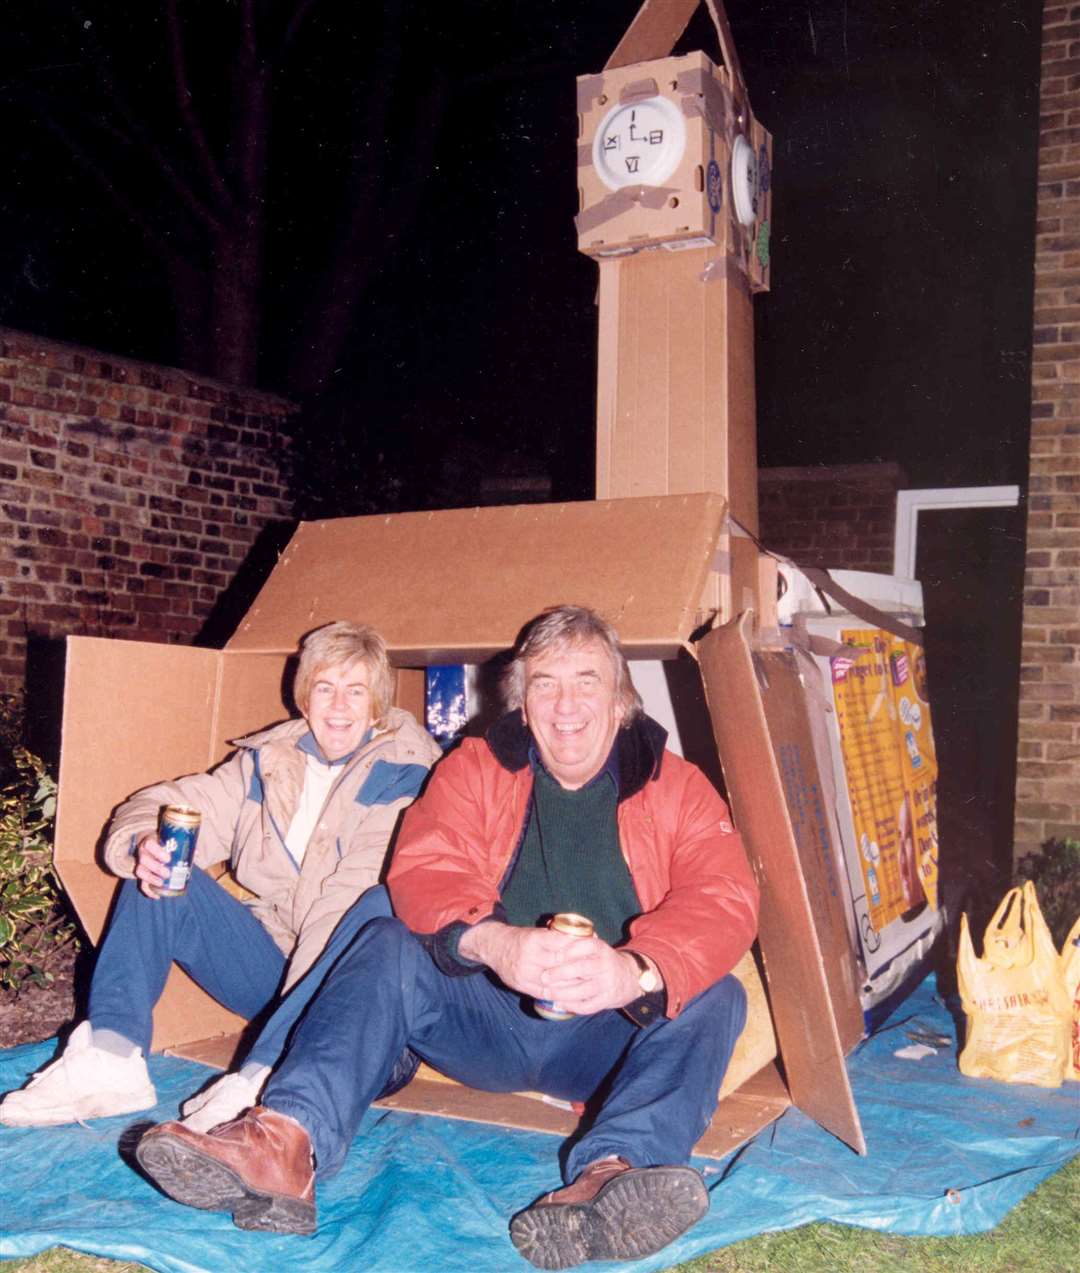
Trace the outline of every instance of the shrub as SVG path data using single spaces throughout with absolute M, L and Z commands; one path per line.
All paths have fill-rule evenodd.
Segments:
M 51 834 L 56 804 L 56 783 L 45 770 L 44 763 L 21 746 L 14 746 L 10 754 L 15 776 L 0 789 L 0 986 L 17 992 L 28 985 L 45 986 L 54 980 L 54 968 L 77 937 L 59 889 L 59 882 L 52 867 Z
M 1016 881 L 1019 883 L 1029 879 L 1034 881 L 1041 909 L 1059 950 L 1080 913 L 1080 839 L 1065 838 L 1047 840 L 1039 853 L 1032 853 L 1020 858 L 1016 866 Z

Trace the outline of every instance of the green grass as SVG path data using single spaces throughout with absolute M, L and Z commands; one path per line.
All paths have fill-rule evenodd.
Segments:
M 1076 1273 L 1080 1266 L 1080 1160 L 1079 1156 L 1027 1196 L 992 1232 L 961 1238 L 906 1238 L 832 1224 L 815 1224 L 775 1234 L 762 1235 L 677 1266 L 677 1273 L 895 1273 L 910 1270 L 914 1273 Z M 34 1257 L 0 1264 L 3 1273 L 137 1273 L 143 1266 L 80 1255 L 59 1247 Z M 722 1203 L 722 1191 L 716 1191 L 714 1206 Z M 400 1273 L 412 1273 L 404 1262 Z
M 910 1270 L 920 1273 L 1076 1273 L 1080 1266 L 1080 1156 L 1076 1158 L 1030 1193 L 993 1231 L 966 1237 L 932 1238 L 901 1237 L 858 1228 L 822 1223 L 753 1238 L 677 1266 L 678 1273 L 801 1273 L 887 1273 Z M 714 1207 L 722 1199 L 719 1189 L 714 1195 Z

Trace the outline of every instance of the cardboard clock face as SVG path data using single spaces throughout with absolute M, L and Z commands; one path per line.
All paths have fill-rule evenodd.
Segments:
M 679 108 L 668 98 L 655 96 L 615 106 L 601 121 L 593 142 L 593 166 L 600 179 L 609 189 L 616 190 L 632 185 L 660 186 L 675 172 L 682 160 L 686 146 L 686 125 Z
M 758 166 L 753 147 L 744 136 L 739 135 L 735 137 L 732 149 L 731 176 L 732 194 L 736 216 L 741 225 L 748 226 L 753 225 L 757 217 L 758 194 Z
M 771 139 L 751 113 L 744 88 L 701 51 L 605 69 L 601 74 L 578 77 L 578 213 L 575 219 L 579 250 L 600 259 L 660 248 L 670 251 L 716 250 L 743 272 L 751 291 L 768 290 L 770 271 L 771 199 Z

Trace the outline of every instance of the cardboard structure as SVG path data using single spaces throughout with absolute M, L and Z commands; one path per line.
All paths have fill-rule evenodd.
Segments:
M 578 248 L 599 261 L 597 421 L 597 498 L 714 491 L 726 498 L 732 516 L 754 534 L 758 528 L 752 293 L 769 288 L 772 148 L 769 136 L 753 116 L 722 4 L 706 0 L 718 34 L 723 67 L 701 53 L 669 56 L 700 0 L 647 0 L 601 72 L 578 78 Z M 760 610 L 756 573 L 757 554 L 750 541 L 725 534 L 708 590 L 708 606 L 728 621 L 745 608 Z
M 91 938 L 99 939 L 116 882 L 96 864 L 95 845 L 113 807 L 135 789 L 158 778 L 206 769 L 228 753 L 228 740 L 287 714 L 282 692 L 286 663 L 304 632 L 341 616 L 372 622 L 384 635 L 400 673 L 404 700 L 422 713 L 420 668 L 432 662 L 479 661 L 511 645 L 520 627 L 540 609 L 563 600 L 592 606 L 614 622 L 631 657 L 685 658 L 700 617 L 700 600 L 724 528 L 725 502 L 714 494 L 365 517 L 302 524 L 233 638 L 220 650 L 69 637 L 56 843 L 56 867 Z M 844 1066 L 844 1052 L 854 1041 L 851 995 L 835 960 L 829 964 L 832 918 L 814 907 L 829 886 L 812 851 L 801 855 L 787 811 L 745 622 L 712 632 L 699 645 L 701 673 L 732 803 L 764 893 L 760 947 L 783 1073 L 769 1064 L 723 1100 L 698 1152 L 721 1155 L 767 1125 L 792 1101 L 859 1152 L 865 1149 Z M 155 1015 L 154 1047 L 221 1064 L 229 1058 L 239 1024 L 176 969 Z M 572 1114 L 524 1096 L 500 1097 L 421 1077 L 390 1101 L 397 1106 L 567 1134 L 575 1125 Z
M 804 575 L 786 564 L 782 569 L 787 585 L 780 616 L 787 632 L 804 649 L 804 679 L 816 689 L 807 701 L 814 707 L 819 763 L 835 779 L 829 802 L 835 814 L 831 828 L 844 867 L 849 932 L 860 975 L 859 996 L 868 1025 L 880 1019 L 897 993 L 926 967 L 926 956 L 945 926 L 938 896 L 936 796 L 937 767 L 923 648 L 900 632 L 880 628 L 885 615 L 916 631 L 923 623 L 922 590 L 916 581 L 857 571 L 831 571 L 832 582 L 858 601 L 871 603 L 883 616 L 856 615 L 835 596 L 827 609 Z

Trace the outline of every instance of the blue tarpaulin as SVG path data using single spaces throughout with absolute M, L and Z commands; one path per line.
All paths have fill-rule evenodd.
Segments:
M 351 1268 L 368 1271 L 457 1270 L 521 1273 L 529 1267 L 511 1245 L 506 1224 L 513 1213 L 558 1183 L 557 1138 L 392 1111 L 369 1111 L 341 1173 L 318 1187 L 319 1232 L 310 1238 L 241 1232 L 226 1214 L 187 1209 L 160 1194 L 134 1167 L 131 1146 L 145 1123 L 175 1116 L 180 1101 L 207 1080 L 207 1068 L 174 1058 L 153 1057 L 149 1064 L 161 1103 L 136 1123 L 131 1116 L 60 1128 L 31 1130 L 0 1128 L 0 1257 L 28 1256 L 58 1244 L 105 1257 L 134 1261 L 165 1273 L 219 1273 L 222 1268 L 271 1273 L 297 1264 L 315 1273 Z M 960 1235 L 992 1229 L 1026 1193 L 1080 1151 L 1080 1084 L 1053 1090 L 964 1078 L 957 1070 L 955 1045 L 917 1059 L 897 1058 L 895 1052 L 911 1045 L 907 1029 L 954 1033 L 951 1019 L 926 981 L 849 1060 L 849 1070 L 870 1153 L 862 1159 L 793 1109 L 724 1161 L 697 1160 L 712 1194 L 712 1209 L 702 1222 L 660 1254 L 625 1267 L 649 1273 L 756 1234 L 826 1219 L 906 1235 Z M 0 1091 L 15 1087 L 53 1055 L 54 1042 L 0 1051 Z

